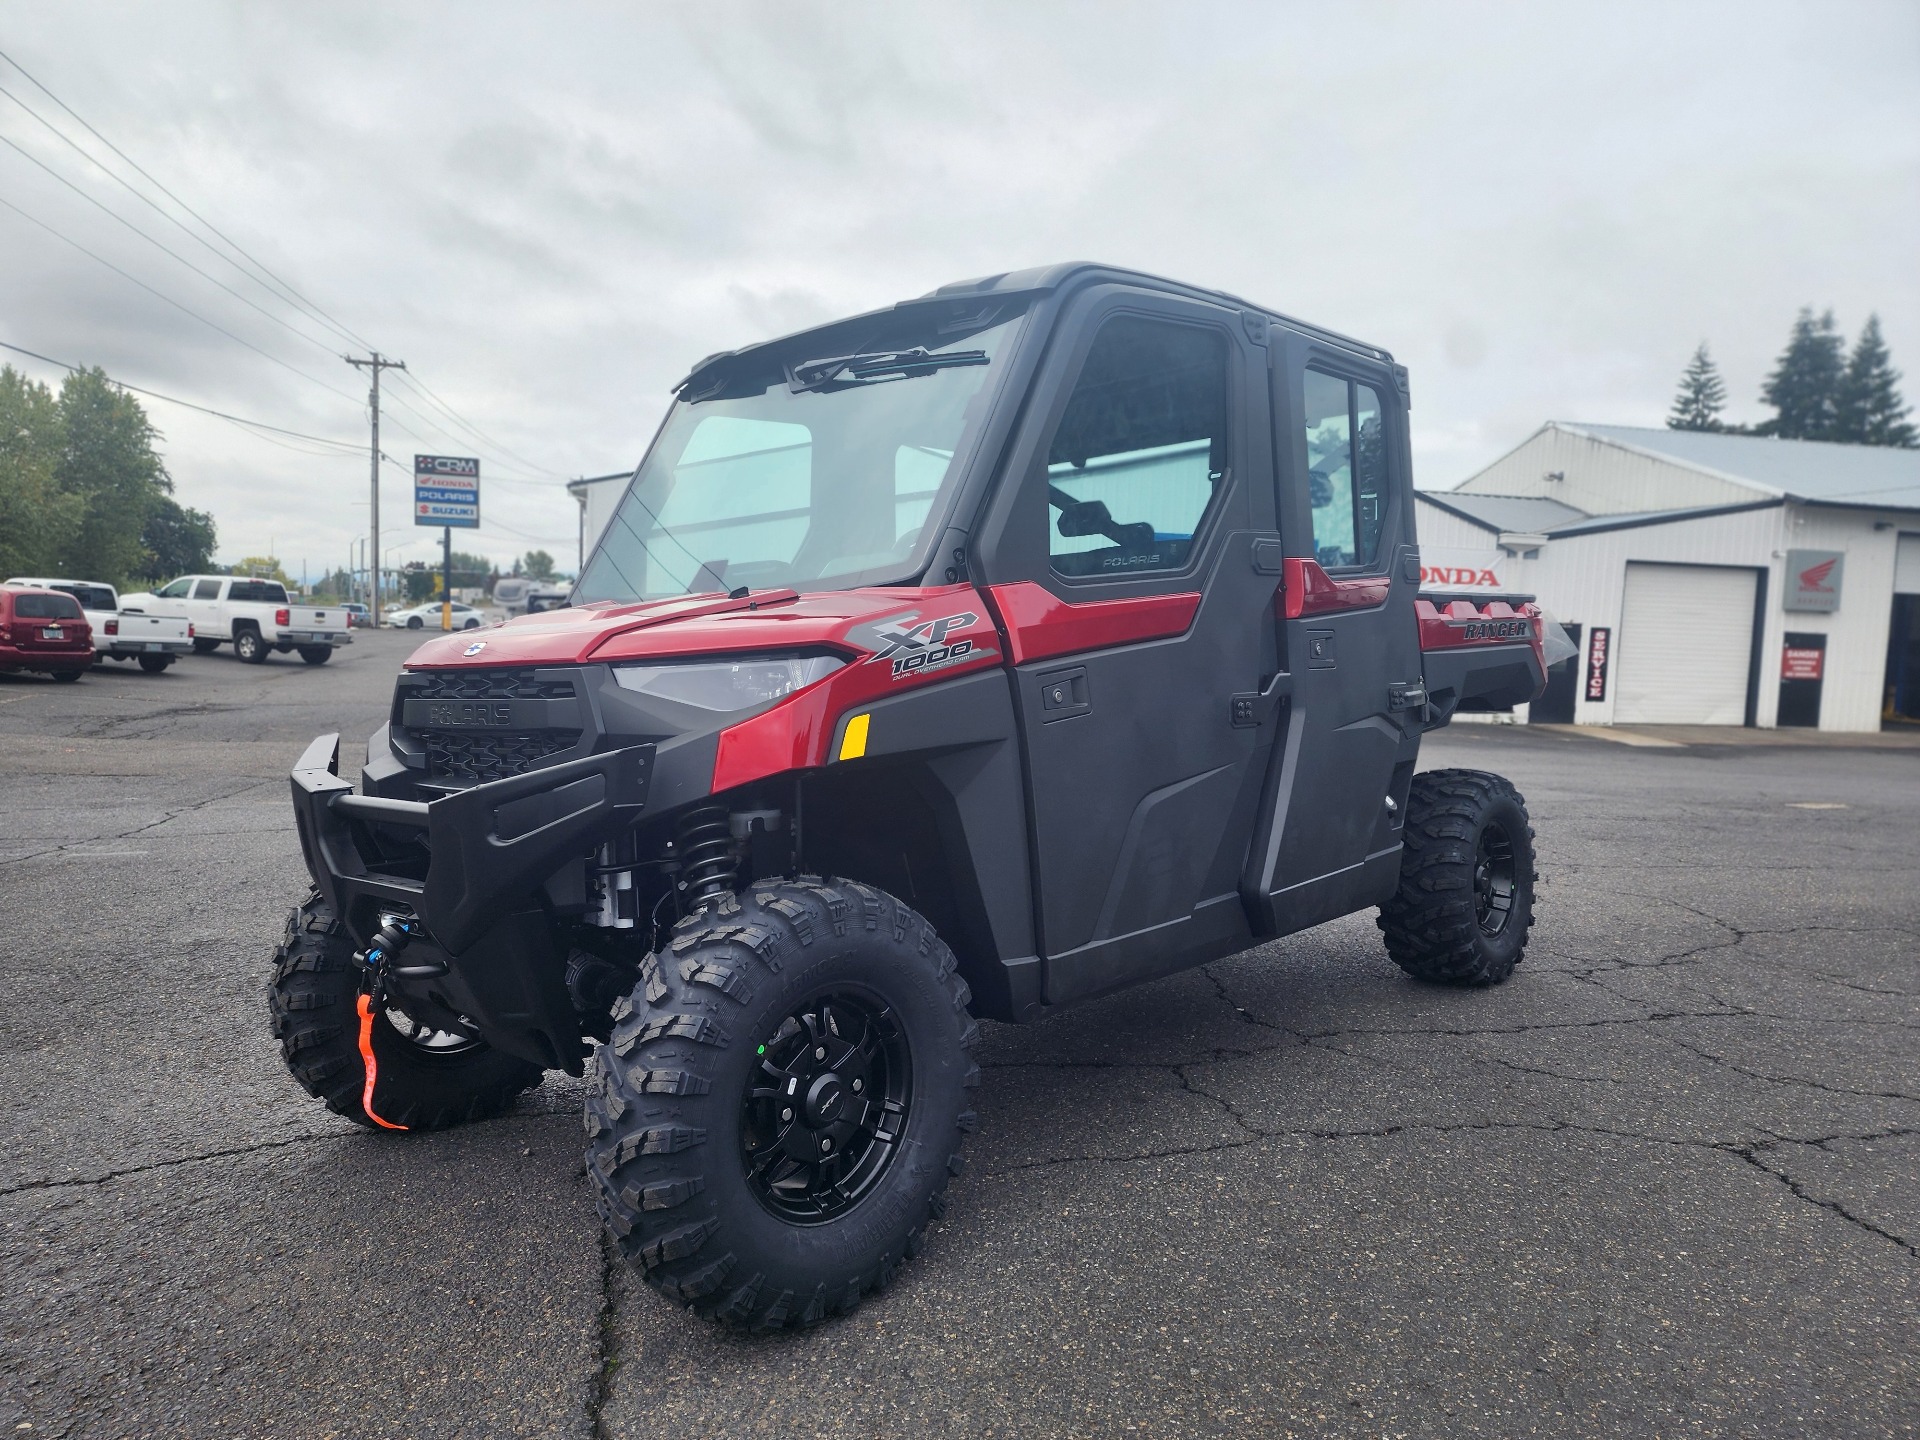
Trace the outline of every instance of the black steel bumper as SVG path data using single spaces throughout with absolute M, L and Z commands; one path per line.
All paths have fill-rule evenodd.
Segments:
M 497 923 L 537 905 L 536 894 L 555 873 L 634 821 L 646 805 L 656 749 L 650 743 L 609 751 L 472 787 L 425 802 L 360 795 L 338 775 L 338 734 L 328 734 L 311 743 L 291 773 L 291 788 L 302 851 L 315 884 L 362 946 L 379 926 L 378 912 L 401 907 L 419 918 L 434 943 L 453 958 L 474 949 Z M 381 838 L 385 827 L 424 833 L 425 849 Z

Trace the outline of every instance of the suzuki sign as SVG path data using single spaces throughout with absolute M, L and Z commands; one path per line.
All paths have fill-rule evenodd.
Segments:
M 1844 552 L 1805 550 L 1787 551 L 1783 607 L 1788 612 L 1832 612 L 1838 609 L 1844 566 Z

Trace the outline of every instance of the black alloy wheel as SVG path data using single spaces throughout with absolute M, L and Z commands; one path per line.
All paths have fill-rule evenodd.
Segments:
M 410 629 L 419 629 L 424 628 L 424 623 L 422 617 L 415 615 L 409 617 L 406 623 L 406 627 Z
M 1516 888 L 1515 856 L 1513 843 L 1505 828 L 1496 820 L 1489 819 L 1483 826 L 1477 849 L 1474 877 L 1476 916 L 1481 931 L 1488 936 L 1497 936 L 1504 930 L 1512 917 Z
M 765 1208 L 793 1224 L 813 1224 L 830 1220 L 864 1198 L 887 1172 L 907 1123 L 911 1094 L 912 1063 L 906 1035 L 894 1011 L 876 996 L 851 990 L 817 996 L 791 1012 L 758 1048 L 759 1065 L 743 1096 L 740 1131 L 749 1187 Z

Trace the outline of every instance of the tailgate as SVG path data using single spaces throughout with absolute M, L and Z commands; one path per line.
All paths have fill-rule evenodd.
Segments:
M 152 615 L 136 611 L 123 611 L 118 616 L 118 639 L 125 641 L 150 642 L 162 641 L 187 642 L 189 622 L 182 616 Z

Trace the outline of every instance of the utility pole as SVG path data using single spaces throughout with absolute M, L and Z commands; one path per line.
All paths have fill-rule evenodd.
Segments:
M 379 581 L 381 556 L 379 546 L 379 470 L 381 454 L 379 439 L 379 387 L 381 370 L 388 368 L 405 370 L 405 362 L 385 359 L 376 350 L 366 359 L 342 356 L 352 366 L 369 369 L 371 376 L 370 404 L 371 422 L 371 441 L 370 464 L 371 483 L 370 608 L 374 624 L 378 626 L 380 621 Z

